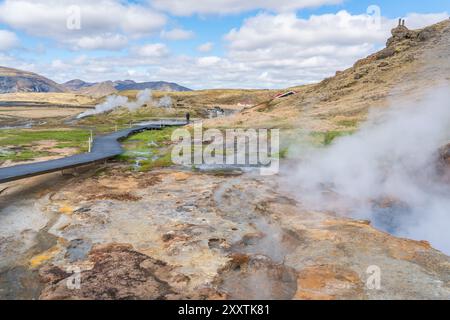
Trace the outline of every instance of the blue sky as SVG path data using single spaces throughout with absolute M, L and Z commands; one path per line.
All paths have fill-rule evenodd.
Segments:
M 60 82 L 78 78 L 88 81 L 131 79 L 138 81 L 166 80 L 176 82 L 195 89 L 206 88 L 278 88 L 318 81 L 352 65 L 355 61 L 383 47 L 398 17 L 405 17 L 410 28 L 419 28 L 446 19 L 450 10 L 450 1 L 438 0 L 421 1 L 311 0 L 160 0 L 136 1 L 104 0 L 99 1 L 79 0 L 1 0 L 0 5 L 0 65 L 34 71 Z M 380 17 L 375 10 L 368 11 L 369 6 L 380 9 Z

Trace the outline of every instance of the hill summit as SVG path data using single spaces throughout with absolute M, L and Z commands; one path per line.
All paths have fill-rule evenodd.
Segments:
M 37 74 L 33 73 L 10 68 L 0 66 L 0 93 L 34 92 L 54 92 L 58 93 L 67 91 L 64 87 L 51 80 Z
M 145 82 L 139 83 L 132 80 L 107 81 L 96 83 L 91 83 L 76 79 L 64 83 L 63 86 L 68 90 L 95 97 L 101 97 L 115 93 L 119 91 L 132 90 L 143 90 L 148 89 L 160 91 L 173 92 L 180 92 L 193 91 L 190 89 L 179 85 L 175 83 L 171 83 L 162 81 L 152 82 Z

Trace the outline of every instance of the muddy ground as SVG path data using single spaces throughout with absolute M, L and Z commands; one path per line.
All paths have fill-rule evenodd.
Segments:
M 292 198 L 278 190 L 277 180 L 250 174 L 218 174 L 186 172 L 168 169 L 144 173 L 131 172 L 119 164 L 110 164 L 105 167 L 89 168 L 76 176 L 52 174 L 7 185 L 0 198 L 0 298 L 5 299 L 389 299 L 446 299 L 450 297 L 450 258 L 433 249 L 427 243 L 396 238 L 372 228 L 368 221 L 355 221 L 338 217 L 331 213 L 307 211 Z M 381 270 L 380 288 L 370 289 L 378 283 L 369 280 L 374 265 Z

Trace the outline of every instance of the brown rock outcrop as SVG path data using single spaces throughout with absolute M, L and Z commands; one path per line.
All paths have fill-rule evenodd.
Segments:
M 405 40 L 410 40 L 414 42 L 421 42 L 426 41 L 437 35 L 437 31 L 434 26 L 429 27 L 419 30 L 409 30 L 405 25 L 405 20 L 399 22 L 399 25 L 391 31 L 392 37 L 388 39 L 387 43 L 387 47 L 390 47 L 397 43 L 401 42 Z
M 357 297 L 361 299 L 365 297 L 364 293 L 363 284 L 358 274 L 351 269 L 347 269 L 337 265 L 319 265 L 308 267 L 300 271 L 297 279 L 298 289 L 295 298 L 303 300 L 329 300 L 351 298 Z
M 137 252 L 129 245 L 115 244 L 99 246 L 92 250 L 89 257 L 94 266 L 91 270 L 81 271 L 81 278 L 80 289 L 72 290 L 68 288 L 67 283 L 69 274 L 55 266 L 41 269 L 41 279 L 54 284 L 46 287 L 40 298 L 53 300 L 54 299 L 108 300 L 127 299 L 165 299 L 174 292 L 167 282 L 161 280 L 158 276 L 158 272 L 168 273 L 169 267 L 164 263 Z

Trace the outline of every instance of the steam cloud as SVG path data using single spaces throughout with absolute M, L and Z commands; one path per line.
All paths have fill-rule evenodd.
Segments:
M 371 113 L 367 122 L 353 135 L 341 138 L 328 148 L 309 151 L 303 158 L 294 174 L 289 173 L 301 201 L 312 209 L 329 210 L 361 219 L 369 219 L 377 227 L 398 236 L 430 241 L 434 247 L 450 254 L 450 185 L 443 180 L 437 169 L 438 150 L 450 141 L 450 91 L 447 87 L 437 89 L 419 101 L 398 103 L 386 110 Z
M 152 103 L 152 94 L 151 90 L 147 89 L 137 93 L 136 97 L 136 101 L 130 102 L 127 97 L 114 95 L 107 97 L 106 101 L 96 106 L 94 110 L 90 110 L 83 113 L 78 116 L 79 119 L 85 117 L 103 113 L 113 110 L 120 107 L 124 107 L 129 109 L 130 111 L 134 111 L 146 104 Z
M 164 96 L 164 97 L 160 99 L 158 103 L 158 107 L 165 108 L 171 108 L 173 104 L 172 99 L 168 96 Z

